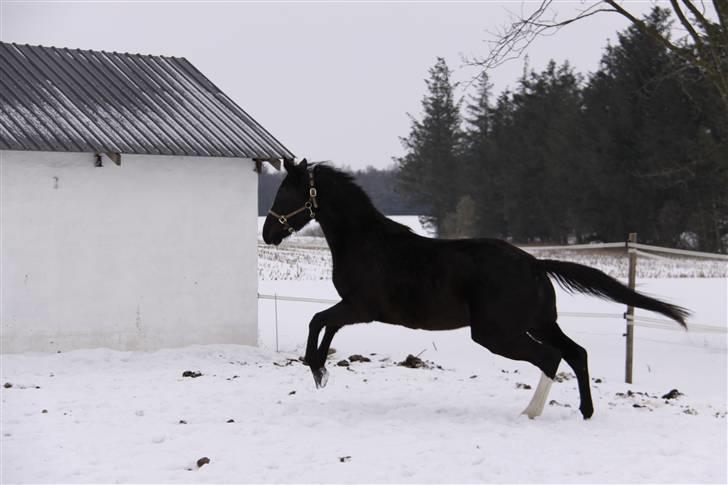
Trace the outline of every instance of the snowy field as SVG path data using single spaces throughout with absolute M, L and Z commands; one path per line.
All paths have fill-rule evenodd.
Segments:
M 204 346 L 149 352 L 121 352 L 104 349 L 2 356 L 2 483 L 89 483 L 110 482 L 183 483 L 280 482 L 497 483 L 507 482 L 592 483 L 726 483 L 726 335 L 636 327 L 634 385 L 624 384 L 624 322 L 620 305 L 558 291 L 560 311 L 612 313 L 614 318 L 562 318 L 562 328 L 589 351 L 596 415 L 584 422 L 578 412 L 578 392 L 570 369 L 562 364 L 561 382 L 554 384 L 544 415 L 532 421 L 519 414 L 529 401 L 540 373 L 534 367 L 492 355 L 469 339 L 467 330 L 436 332 L 415 331 L 376 323 L 345 328 L 337 335 L 329 364 L 330 378 L 327 388 L 316 391 L 310 371 L 299 362 L 310 317 L 326 305 L 312 303 L 259 300 L 260 347 Z M 694 322 L 725 328 L 728 318 L 725 264 L 696 265 L 691 261 L 641 261 L 640 289 L 694 310 Z M 295 237 L 277 249 L 259 246 L 260 293 L 336 299 L 325 244 L 321 239 Z M 550 253 L 547 257 L 594 258 L 591 263 L 621 278 L 623 255 L 596 255 Z M 430 368 L 409 369 L 396 364 L 412 353 L 431 363 Z M 366 356 L 370 362 L 348 362 L 352 353 Z M 673 399 L 661 398 L 674 388 L 682 394 Z

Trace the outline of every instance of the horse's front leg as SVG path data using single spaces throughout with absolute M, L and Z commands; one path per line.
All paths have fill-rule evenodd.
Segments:
M 318 388 L 324 387 L 328 379 L 328 374 L 325 368 L 325 364 L 329 348 L 335 334 L 342 326 L 363 321 L 357 315 L 353 308 L 348 304 L 344 302 L 340 302 L 332 307 L 314 315 L 309 325 L 309 331 L 306 350 L 305 359 L 312 372 L 317 389 Z M 319 334 L 324 327 L 326 331 L 319 347 Z
M 325 367 L 325 363 L 327 358 L 329 349 L 335 334 L 342 326 L 326 325 L 324 335 L 318 348 L 316 351 L 316 356 L 314 360 L 315 365 L 311 367 L 317 389 L 325 387 L 328 381 L 328 372 Z

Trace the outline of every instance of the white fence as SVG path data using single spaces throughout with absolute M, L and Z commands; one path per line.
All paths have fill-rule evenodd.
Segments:
M 707 259 L 728 262 L 728 255 L 662 247 L 642 244 L 636 242 L 636 235 L 630 234 L 631 241 L 611 243 L 586 244 L 563 246 L 530 246 L 520 248 L 529 252 L 536 253 L 540 251 L 566 250 L 570 251 L 575 250 L 626 249 L 629 260 L 629 286 L 635 288 L 636 265 L 639 256 L 650 259 L 669 260 L 676 257 Z M 634 309 L 627 306 L 627 312 L 621 313 L 559 312 L 559 317 L 574 318 L 597 318 L 624 319 L 627 327 L 627 358 L 625 374 L 626 381 L 631 383 L 632 351 L 633 342 L 630 336 L 635 326 L 672 331 L 685 331 L 670 320 L 634 315 Z M 278 350 L 278 329 L 277 306 L 278 301 L 315 303 L 325 305 L 335 304 L 339 300 L 300 297 L 287 295 L 269 294 L 259 294 L 258 299 L 275 301 L 275 326 L 276 350 Z M 691 321 L 688 328 L 690 332 L 713 334 L 728 334 L 728 329 L 725 324 L 701 323 Z M 674 257 L 664 256 L 656 253 L 666 254 Z
M 574 318 L 591 318 L 614 319 L 623 319 L 631 321 L 632 325 L 674 331 L 684 331 L 683 329 L 670 320 L 639 316 L 629 317 L 624 313 L 603 313 L 581 312 L 563 312 L 559 311 L 559 317 Z M 274 294 L 262 294 L 258 293 L 258 298 L 262 300 L 271 300 L 275 302 L 294 302 L 315 303 L 325 305 L 332 305 L 339 302 L 339 300 L 331 299 L 308 298 Z M 728 328 L 721 325 L 689 322 L 689 332 L 716 334 L 728 334 Z

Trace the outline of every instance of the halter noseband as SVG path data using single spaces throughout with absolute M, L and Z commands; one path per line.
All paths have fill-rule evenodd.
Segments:
M 278 222 L 282 224 L 287 231 L 292 234 L 296 231 L 288 223 L 289 218 L 305 210 L 309 210 L 309 215 L 311 219 L 315 219 L 315 214 L 314 209 L 318 209 L 317 194 L 317 189 L 314 187 L 313 171 L 308 171 L 309 179 L 309 198 L 303 206 L 287 214 L 283 215 L 277 213 L 270 209 L 268 213 L 277 218 Z

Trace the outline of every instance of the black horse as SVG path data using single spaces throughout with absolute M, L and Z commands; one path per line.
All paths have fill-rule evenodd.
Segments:
M 296 166 L 289 159 L 283 163 L 287 172 L 263 228 L 263 239 L 267 244 L 277 244 L 315 218 L 319 223 L 332 253 L 334 286 L 342 299 L 339 303 L 314 315 L 310 323 L 305 358 L 318 388 L 326 385 L 325 359 L 335 333 L 345 325 L 376 321 L 429 330 L 449 330 L 470 325 L 472 339 L 492 352 L 511 359 L 527 361 L 541 369 L 543 374 L 531 402 L 524 412 L 531 418 L 541 413 L 552 381 L 562 357 L 576 373 L 580 395 L 580 410 L 585 420 L 593 415 L 586 351 L 564 334 L 558 325 L 555 295 L 549 276 L 571 291 L 581 292 L 660 313 L 686 327 L 685 320 L 689 313 L 684 309 L 637 293 L 601 271 L 575 263 L 539 259 L 501 240 L 489 239 L 442 240 L 417 236 L 408 228 L 387 218 L 375 208 L 366 194 L 347 174 L 323 164 L 308 165 L 305 159 Z M 322 328 L 325 332 L 320 344 L 319 338 Z

